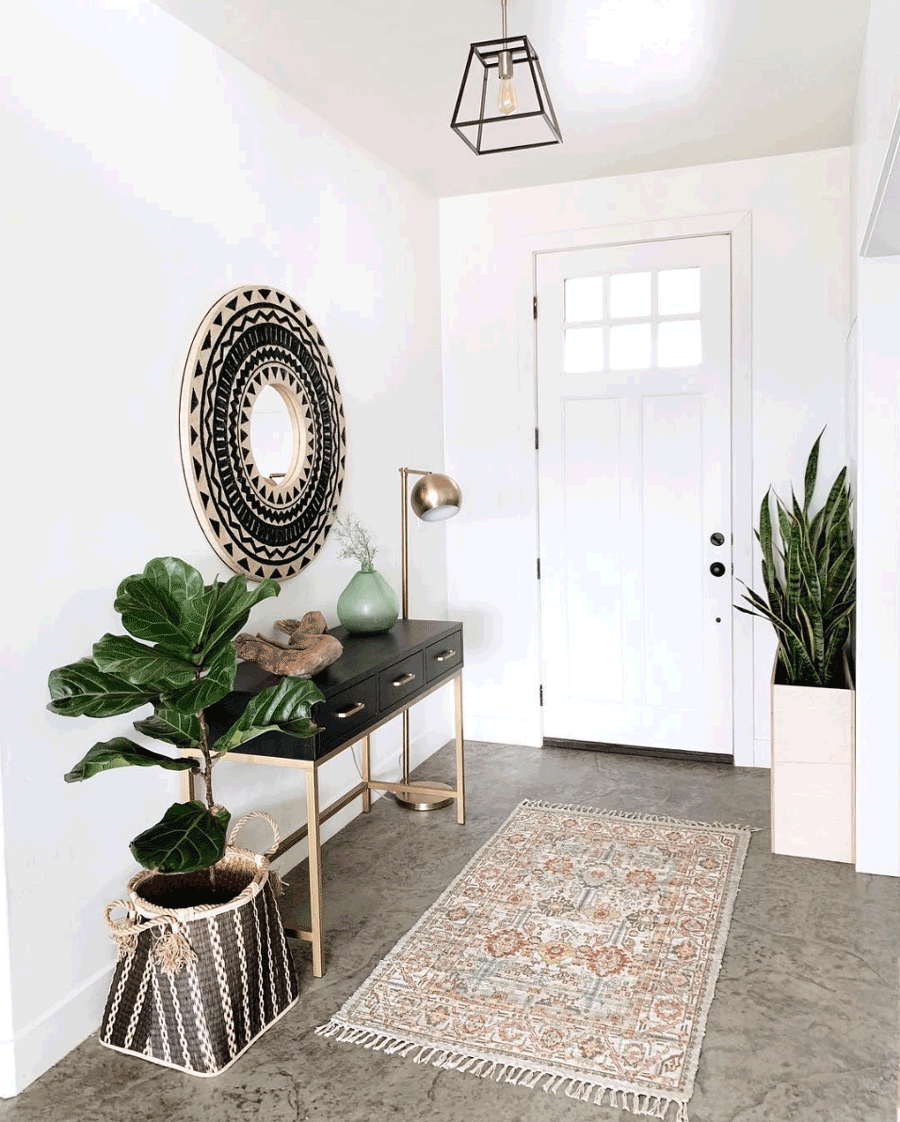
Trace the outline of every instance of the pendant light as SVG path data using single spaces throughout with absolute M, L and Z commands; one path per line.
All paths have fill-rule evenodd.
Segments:
M 502 38 L 471 44 L 450 126 L 477 155 L 547 146 L 563 142 L 560 130 L 537 55 L 527 36 L 509 36 L 507 30 L 507 0 L 501 0 L 502 16 Z

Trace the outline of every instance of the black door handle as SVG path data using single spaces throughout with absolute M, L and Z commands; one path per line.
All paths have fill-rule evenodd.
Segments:
M 726 571 L 726 566 L 722 563 L 717 561 L 712 563 L 710 566 L 710 573 L 716 577 L 720 577 L 724 575 Z
M 725 539 L 723 534 L 719 532 L 715 532 L 711 535 L 710 542 L 715 546 L 720 546 L 724 544 Z

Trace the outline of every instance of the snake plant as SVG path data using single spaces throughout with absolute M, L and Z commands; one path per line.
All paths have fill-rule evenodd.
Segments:
M 790 509 L 776 496 L 778 545 L 770 508 L 771 487 L 761 503 L 758 538 L 762 553 L 762 573 L 766 598 L 748 588 L 743 598 L 751 607 L 735 606 L 738 610 L 770 621 L 779 639 L 778 659 L 788 684 L 828 687 L 842 684 L 842 653 L 850 633 L 850 618 L 856 602 L 855 554 L 850 515 L 851 501 L 846 466 L 838 473 L 823 507 L 814 514 L 810 510 L 817 477 L 821 432 L 810 452 L 805 470 L 803 506 L 793 493 Z
M 272 729 L 296 737 L 312 737 L 318 730 L 311 718 L 311 707 L 323 697 L 312 681 L 288 677 L 254 695 L 241 716 L 215 740 L 207 722 L 206 709 L 224 698 L 233 687 L 237 665 L 233 639 L 245 624 L 254 605 L 281 592 L 278 583 L 268 578 L 249 590 L 242 576 L 206 585 L 198 571 L 176 557 L 151 559 L 141 574 L 126 577 L 119 586 L 115 604 L 128 635 L 106 634 L 93 646 L 91 656 L 50 672 L 51 711 L 62 716 L 114 717 L 146 705 L 154 712 L 133 724 L 138 733 L 180 749 L 192 750 L 193 757 L 164 755 L 121 735 L 95 744 L 64 778 L 68 783 L 81 782 L 108 770 L 131 766 L 193 772 L 204 781 L 206 799 L 172 804 L 160 821 L 133 839 L 130 850 L 140 865 L 164 872 L 192 872 L 208 867 L 214 884 L 214 865 L 224 853 L 230 812 L 215 802 L 212 789 L 212 768 L 231 750 Z

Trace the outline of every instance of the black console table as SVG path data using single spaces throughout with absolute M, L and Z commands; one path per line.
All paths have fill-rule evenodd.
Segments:
M 270 731 L 232 751 L 224 758 L 305 770 L 308 822 L 280 842 L 277 857 L 308 836 L 311 930 L 288 932 L 312 943 L 313 974 L 320 978 L 324 972 L 322 903 L 321 825 L 359 796 L 364 813 L 370 811 L 372 790 L 456 798 L 458 823 L 465 822 L 464 763 L 462 697 L 463 637 L 461 622 L 401 620 L 387 633 L 368 636 L 349 635 L 342 627 L 330 631 L 345 647 L 341 659 L 313 679 L 325 698 L 313 708 L 312 717 L 321 730 L 315 737 L 300 739 Z M 455 688 L 456 787 L 453 791 L 421 784 L 381 782 L 370 777 L 370 735 L 377 728 L 452 681 Z M 255 693 L 281 680 L 251 663 L 240 664 L 232 693 L 206 712 L 213 738 L 231 726 Z M 355 744 L 362 743 L 362 781 L 325 809 L 319 807 L 318 766 Z M 182 772 L 186 797 L 194 798 L 192 772 Z

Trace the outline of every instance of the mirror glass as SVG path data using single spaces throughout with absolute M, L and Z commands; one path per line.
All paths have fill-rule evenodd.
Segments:
M 294 460 L 295 444 L 295 434 L 289 407 L 281 393 L 271 385 L 263 387 L 254 404 L 250 420 L 250 443 L 254 459 L 261 473 L 274 482 L 282 483 L 290 471 Z

